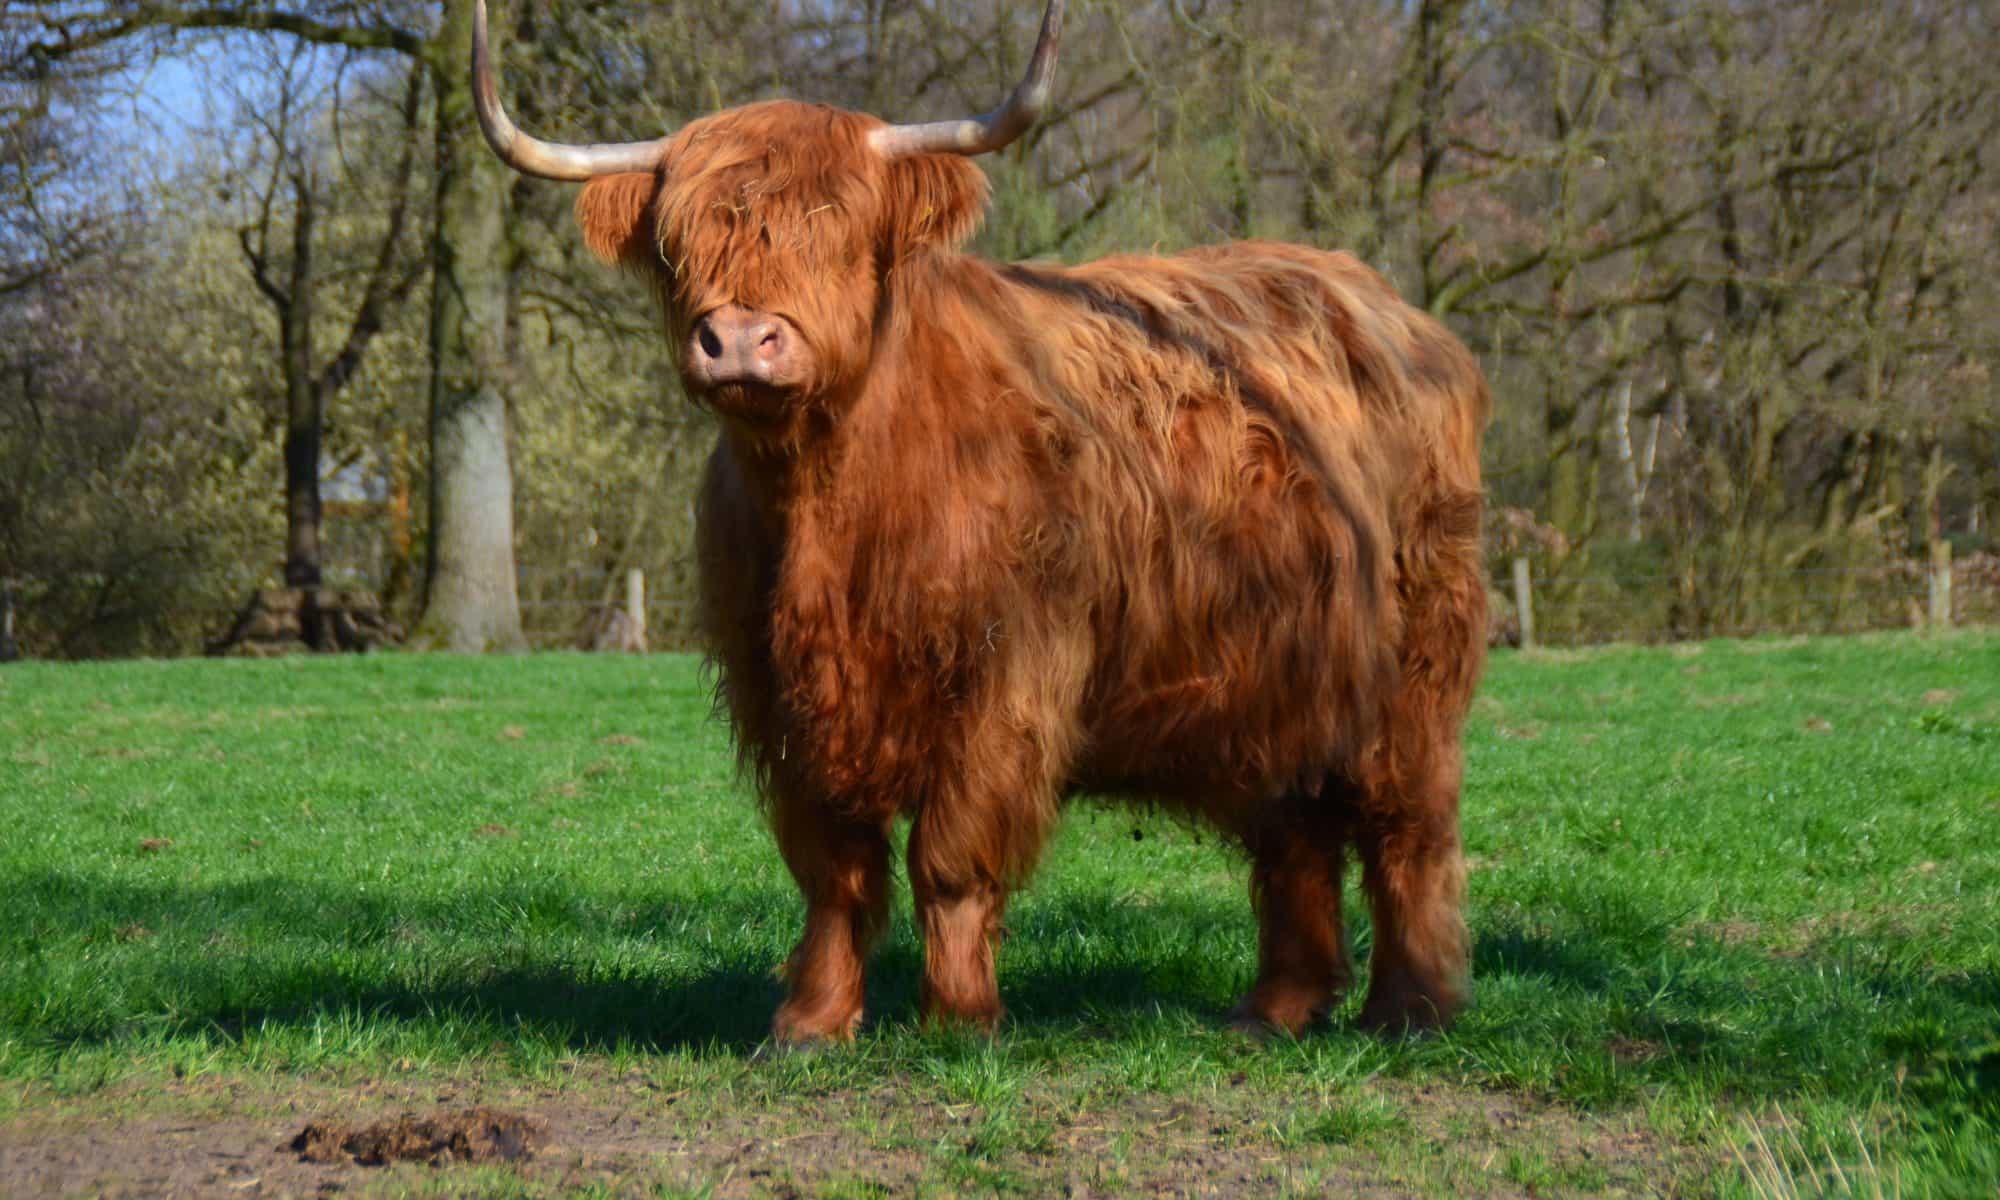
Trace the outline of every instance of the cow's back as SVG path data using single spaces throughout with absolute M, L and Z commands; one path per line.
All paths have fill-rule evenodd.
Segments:
M 1479 431 L 1486 419 L 1486 391 L 1475 363 L 1454 338 L 1352 258 L 1286 245 L 1244 243 L 1173 256 L 1110 259 L 1077 268 L 1003 268 L 1030 311 L 1029 324 L 1068 350 L 1039 372 L 1038 398 L 1071 445 L 1062 512 L 1091 544 L 1079 589 L 1095 634 L 1096 662 L 1083 707 L 1088 751 L 1077 772 L 1080 783 L 1184 798 L 1224 820 L 1247 799 L 1280 792 L 1302 777 L 1350 769 L 1375 732 L 1398 687 L 1404 610 L 1432 586 L 1428 570 L 1465 574 L 1465 554 L 1438 559 L 1410 541 L 1439 509 L 1450 510 L 1451 537 L 1477 540 Z
M 1457 342 L 1351 257 L 1247 242 L 1175 256 L 1110 259 L 1078 268 L 997 266 L 956 257 L 900 264 L 867 395 L 835 421 L 828 439 L 786 460 L 795 491 L 760 515 L 753 468 L 726 439 L 711 470 L 701 522 L 705 620 L 745 759 L 781 788 L 788 777 L 860 812 L 911 812 L 973 769 L 970 747 L 997 723 L 1031 733 L 1035 757 L 1077 786 L 1146 793 L 1201 809 L 1226 826 L 1297 780 L 1353 767 L 1396 699 L 1406 613 L 1447 573 L 1459 589 L 1477 585 L 1478 435 L 1487 402 L 1477 369 Z M 1418 533 L 1443 527 L 1458 550 L 1438 555 Z

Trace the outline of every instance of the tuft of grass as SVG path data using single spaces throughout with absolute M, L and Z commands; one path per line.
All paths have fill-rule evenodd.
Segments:
M 1291 1149 L 1307 1146 L 1361 1146 L 1380 1141 L 1385 1135 L 1402 1132 L 1409 1127 L 1409 1119 L 1388 1100 L 1359 1089 L 1352 1089 L 1333 1094 L 1322 1093 L 1314 1103 L 1299 1105 L 1277 1115 L 1269 1124 L 1270 1141 L 1282 1148 Z
M 1731 1145 L 1753 1195 L 1760 1200 L 1797 1200 L 1801 1197 L 1840 1197 L 1858 1200 L 1895 1200 L 1903 1195 L 1900 1174 L 1892 1167 L 1886 1174 L 1880 1162 L 1879 1146 L 1873 1151 L 1858 1121 L 1849 1120 L 1847 1131 L 1852 1145 L 1838 1144 L 1820 1137 L 1815 1151 L 1809 1150 L 1797 1124 L 1787 1119 L 1781 1108 L 1775 1108 L 1769 1121 L 1745 1120 L 1742 1140 Z M 1775 1129 L 1775 1140 L 1766 1130 Z

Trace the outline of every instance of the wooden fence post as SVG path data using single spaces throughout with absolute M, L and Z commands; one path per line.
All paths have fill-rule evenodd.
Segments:
M 643 571 L 638 568 L 630 568 L 626 578 L 626 610 L 638 644 L 645 645 L 646 623 L 645 596 L 645 580 Z
M 1524 649 L 1533 648 L 1535 641 L 1530 570 L 1529 562 L 1525 556 L 1516 556 L 1512 562 L 1514 596 L 1516 603 L 1520 646 Z
M 12 662 L 19 658 L 18 645 L 15 638 L 15 624 L 14 599 L 11 580 L 0 582 L 0 662 Z
M 1928 627 L 1932 629 L 1942 630 L 1950 627 L 1952 620 L 1952 550 L 1950 542 L 1941 538 L 1932 541 L 1930 547 Z

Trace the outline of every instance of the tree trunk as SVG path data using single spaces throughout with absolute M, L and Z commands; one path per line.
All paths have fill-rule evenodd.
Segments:
M 505 395 L 506 213 L 509 176 L 482 144 L 473 119 L 469 68 L 471 13 L 469 0 L 448 3 L 431 62 L 438 75 L 438 170 L 431 353 L 431 477 L 429 543 L 424 613 L 414 639 L 420 645 L 466 652 L 525 649 L 513 556 L 512 496 Z
M 312 264 L 315 196 L 302 178 L 294 178 L 293 260 L 288 304 L 279 308 L 287 399 L 287 424 L 284 446 L 286 474 L 287 546 L 284 576 L 288 588 L 317 588 L 321 581 L 320 540 L 322 513 L 319 470 L 322 398 L 312 365 L 313 310 L 316 284 Z

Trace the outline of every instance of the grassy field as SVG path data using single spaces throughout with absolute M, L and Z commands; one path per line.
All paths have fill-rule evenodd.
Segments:
M 874 965 L 868 1026 L 856 1047 L 798 1056 L 758 1052 L 800 907 L 742 786 L 692 658 L 366 658 L 11 666 L 0 671 L 0 1192 L 385 1193 L 757 1195 L 1222 1194 L 1996 1195 L 2000 1188 L 2000 633 L 1497 655 L 1471 720 L 1465 818 L 1475 950 L 1475 1005 L 1449 1036 L 1385 1044 L 1345 1026 L 1259 1047 L 1220 1028 L 1255 966 L 1243 863 L 1201 831 L 1115 808 L 1078 804 L 1010 920 L 1000 973 L 1010 1021 L 995 1042 L 915 1028 L 918 947 L 905 906 Z M 310 1120 L 451 1110 L 474 1103 L 521 1112 L 548 1130 L 545 1150 L 522 1164 L 468 1167 L 308 1165 L 280 1146 Z

